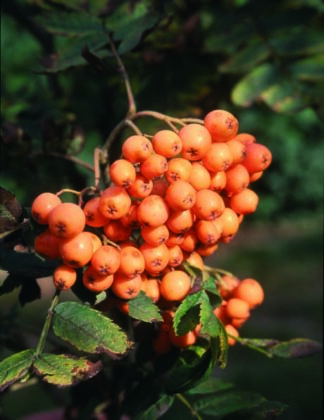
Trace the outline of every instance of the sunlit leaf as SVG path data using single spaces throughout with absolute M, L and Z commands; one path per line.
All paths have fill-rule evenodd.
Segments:
M 270 88 L 263 92 L 260 96 L 264 101 L 267 105 L 277 112 L 297 112 L 303 109 L 309 105 L 305 101 L 305 100 L 301 94 L 301 90 L 296 88 L 296 82 L 295 84 L 288 80 L 279 80 L 278 83 L 273 84 Z
M 6 388 L 24 377 L 33 363 L 34 354 L 34 350 L 28 349 L 8 357 L 0 362 L 0 391 L 2 391 Z
M 53 328 L 56 335 L 68 342 L 80 350 L 89 353 L 106 353 L 112 355 L 124 354 L 131 345 L 125 333 L 110 319 L 99 312 L 85 305 L 75 302 L 64 302 L 57 305 L 54 312 L 53 321 Z
M 134 318 L 146 322 L 159 321 L 163 320 L 158 308 L 152 301 L 144 292 L 140 292 L 135 298 L 128 301 L 129 315 Z
M 241 79 L 234 87 L 231 94 L 233 102 L 237 105 L 248 107 L 255 101 L 274 84 L 280 79 L 280 76 L 278 68 L 276 65 L 269 63 L 265 63 L 260 65 L 253 70 Z
M 63 355 L 46 354 L 46 353 L 38 356 L 33 365 L 34 370 L 38 376 L 41 376 L 44 381 L 60 386 L 67 386 L 72 385 L 82 380 L 88 379 L 96 375 L 101 370 L 101 362 L 94 363 L 84 358 L 78 358 L 73 356 L 61 354 Z

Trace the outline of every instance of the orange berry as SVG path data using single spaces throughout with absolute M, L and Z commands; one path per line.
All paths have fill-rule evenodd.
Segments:
M 218 248 L 218 244 L 217 242 L 214 244 L 200 244 L 196 249 L 197 252 L 203 257 L 207 257 L 212 255 Z
M 167 186 L 168 188 L 168 183 L 164 176 L 162 176 L 153 179 L 153 187 L 151 193 L 154 195 L 158 195 L 162 197 L 164 197 L 166 192 Z
M 111 289 L 118 298 L 125 299 L 132 299 L 136 297 L 140 293 L 142 285 L 142 279 L 140 274 L 138 274 L 130 278 L 130 277 L 119 271 L 114 274 L 114 279 L 112 284 Z
M 245 188 L 245 189 L 238 193 L 233 195 L 230 199 L 229 203 L 234 212 L 245 215 L 248 214 L 255 212 L 258 205 L 259 198 L 257 194 L 252 190 L 248 188 Z
M 139 228 L 139 224 L 137 214 L 138 202 L 133 202 L 135 203 L 132 203 L 127 213 L 119 219 L 123 225 L 127 227 L 131 227 L 133 229 Z
M 118 219 L 126 215 L 130 208 L 131 204 L 131 198 L 127 192 L 124 188 L 119 186 L 111 185 L 102 192 L 100 197 L 99 208 L 100 212 L 106 217 L 112 219 Z
M 264 302 L 264 291 L 260 283 L 256 280 L 252 278 L 244 278 L 237 286 L 233 292 L 233 297 L 241 299 L 245 301 L 249 304 L 250 309 L 252 309 Z
M 168 228 L 174 233 L 177 234 L 182 234 L 192 227 L 195 219 L 195 217 L 191 209 L 187 209 L 189 210 L 172 211 L 169 216 L 166 223 Z
M 233 164 L 240 163 L 245 159 L 246 153 L 246 145 L 238 140 L 235 138 L 228 141 L 227 144 L 229 146 L 232 156 L 233 160 Z
M 265 145 L 258 143 L 250 143 L 246 145 L 246 154 L 245 158 L 242 163 L 245 166 L 249 173 L 253 173 L 263 171 L 267 169 L 271 163 L 272 159 L 272 155 L 269 149 Z
M 220 229 L 217 225 L 212 222 L 214 221 L 206 220 L 197 220 L 195 223 L 195 232 L 200 242 L 204 244 L 211 245 L 216 243 L 219 239 L 222 231 Z
M 233 297 L 233 292 L 240 282 L 239 278 L 235 276 L 231 275 L 224 275 L 220 284 L 218 285 L 218 289 L 221 295 L 224 300 L 228 300 Z
M 149 179 L 153 179 L 159 177 L 165 173 L 168 169 L 168 163 L 167 158 L 159 154 L 155 153 L 151 155 L 140 164 L 140 172 L 145 178 Z
M 168 239 L 170 234 L 169 230 L 165 224 L 157 226 L 152 227 L 150 226 L 143 226 L 141 230 L 141 235 L 145 242 L 149 243 L 151 245 L 156 246 L 166 242 Z
M 61 204 L 61 199 L 56 195 L 52 193 L 48 192 L 44 192 L 37 196 L 34 200 L 31 207 L 31 215 L 34 220 L 39 224 L 48 224 L 48 218 L 51 211 L 59 204 Z
M 160 291 L 159 282 L 156 278 L 151 278 L 147 279 L 147 278 L 142 280 L 142 284 L 141 288 L 144 292 L 154 303 L 158 301 L 160 297 Z
M 184 257 L 183 254 L 181 247 L 179 245 L 175 245 L 171 247 L 168 247 L 169 253 L 169 263 L 168 263 L 170 267 L 175 267 L 179 266 L 182 262 Z
M 227 315 L 226 308 L 226 303 L 227 302 L 223 303 L 219 306 L 214 309 L 213 312 L 216 317 L 225 325 L 230 323 L 231 322 L 231 318 Z
M 96 250 L 93 254 L 91 258 L 91 265 L 94 271 L 98 273 L 99 275 L 104 276 L 112 274 L 116 272 L 119 268 L 121 259 L 120 255 L 120 251 L 114 247 L 110 245 L 103 245 Z
M 250 315 L 250 311 L 249 304 L 244 300 L 237 298 L 231 298 L 227 301 L 226 308 L 226 312 L 229 317 L 232 318 L 237 319 L 235 318 L 242 319 L 247 319 Z
M 93 244 L 92 240 L 87 232 L 82 232 L 77 235 L 71 238 L 63 239 L 59 246 L 60 255 L 65 265 L 76 268 L 86 265 L 90 261 L 93 254 Z
M 214 142 L 225 142 L 235 137 L 238 131 L 239 125 L 237 118 L 229 112 L 225 110 L 219 109 L 211 111 L 205 116 L 204 121 L 204 125 L 210 133 L 212 138 Z
M 175 270 L 167 273 L 162 277 L 160 285 L 160 291 L 163 298 L 168 301 L 180 301 L 184 299 L 190 291 L 191 287 L 191 280 L 188 274 L 183 271 L 179 270 Z
M 192 168 L 192 163 L 188 160 L 182 157 L 174 157 L 168 161 L 168 168 L 165 174 L 165 177 L 169 183 L 172 183 L 178 180 L 188 181 L 190 177 L 191 172 Z
M 226 207 L 221 215 L 214 222 L 220 223 L 222 227 L 221 239 L 223 238 L 227 238 L 227 239 L 231 238 L 236 234 L 238 230 L 240 225 L 239 218 L 235 212 L 230 208 Z
M 259 171 L 259 172 L 250 173 L 250 183 L 253 182 L 257 181 L 258 180 L 262 177 L 263 173 L 263 171 Z
M 207 220 L 213 220 L 220 216 L 223 212 L 225 208 L 224 202 L 221 196 L 216 192 L 209 189 L 204 189 L 196 192 L 196 201 L 193 207 L 193 211 L 197 217 L 197 218 Z
M 48 229 L 47 229 L 35 237 L 34 245 L 36 253 L 45 258 L 50 259 L 56 259 L 60 258 L 59 246 L 62 240 L 56 236 Z
M 197 162 L 193 162 L 192 165 L 190 176 L 188 180 L 188 181 L 197 191 L 202 189 L 206 189 L 210 187 L 211 180 L 211 176 L 209 171 L 204 167 L 201 161 Z
M 127 191 L 129 195 L 135 198 L 141 199 L 146 197 L 152 193 L 153 185 L 153 181 L 150 179 L 145 178 L 141 173 L 137 173 L 134 181 L 127 189 Z
M 184 251 L 189 252 L 193 252 L 195 249 L 199 241 L 198 238 L 197 234 L 194 227 L 193 227 L 184 232 L 183 235 L 183 240 L 180 245 L 180 246 Z
M 185 261 L 191 265 L 196 267 L 203 271 L 204 269 L 204 263 L 203 259 L 200 254 L 197 253 L 199 252 L 193 251 L 187 256 L 186 255 Z
M 86 223 L 88 226 L 95 227 L 101 227 L 108 223 L 110 219 L 106 217 L 101 213 L 99 209 L 100 197 L 95 197 L 86 202 L 86 203 L 83 208 L 84 213 L 86 218 Z
M 129 277 L 134 277 L 144 272 L 145 266 L 145 261 L 144 257 L 142 253 L 139 249 L 134 246 L 126 246 L 121 249 L 120 254 L 120 262 L 119 271 Z
M 211 177 L 209 189 L 210 189 L 213 191 L 219 192 L 223 190 L 225 188 L 226 184 L 226 172 L 224 171 L 220 171 L 212 173 L 211 172 Z
M 236 343 L 236 341 L 234 337 L 239 337 L 239 333 L 237 329 L 232 325 L 231 324 L 227 324 L 226 326 L 225 324 L 225 330 L 228 335 L 228 345 L 231 346 L 235 345 Z M 232 335 L 233 337 L 231 337 Z
M 122 146 L 122 156 L 130 162 L 135 163 L 142 162 L 150 156 L 153 152 L 153 147 L 151 143 L 145 136 L 139 135 L 132 135 L 125 140 Z
M 50 213 L 48 217 L 48 222 L 49 230 L 55 235 L 61 238 L 71 238 L 77 235 L 83 231 L 86 223 L 86 217 L 82 209 L 76 204 L 68 202 L 57 204 Z
M 91 232 L 85 231 L 84 232 L 85 234 L 89 236 L 92 242 L 93 253 L 102 246 L 102 243 L 100 238 L 95 234 Z
M 242 191 L 243 189 L 247 188 L 250 182 L 250 175 L 245 166 L 241 164 L 237 164 L 229 168 L 226 172 L 226 185 L 225 189 L 227 196 L 232 196 L 230 195 L 236 194 Z
M 196 191 L 190 183 L 183 180 L 177 180 L 169 185 L 166 191 L 165 197 L 164 197 L 170 208 L 177 211 L 181 210 L 185 210 L 189 209 L 193 207 L 196 201 Z
M 182 148 L 182 143 L 180 137 L 174 132 L 170 130 L 164 129 L 166 130 L 160 130 L 153 135 L 152 140 L 152 145 L 155 152 L 164 156 L 167 158 L 171 158 L 175 156 L 181 152 Z
M 212 172 L 225 171 L 232 165 L 233 161 L 233 156 L 231 152 L 230 147 L 224 142 L 218 142 L 212 144 L 208 152 L 202 159 L 203 164 L 208 170 Z
M 144 257 L 145 263 L 145 269 L 148 273 L 153 274 L 157 274 L 161 272 L 165 269 L 169 262 L 169 251 L 167 246 L 163 243 L 157 246 L 153 246 L 149 244 L 144 242 L 139 248 Z
M 109 175 L 111 180 L 114 184 L 124 188 L 128 187 L 134 183 L 136 176 L 136 171 L 134 165 L 126 159 L 118 159 L 112 163 L 109 167 Z
M 155 227 L 160 225 L 165 224 L 168 219 L 170 212 L 169 208 L 167 204 L 161 196 L 155 195 L 150 195 L 142 200 L 137 209 L 137 216 L 140 226 L 148 226 Z
M 90 264 L 86 269 L 83 274 L 83 283 L 85 287 L 93 292 L 98 293 L 99 293 L 106 290 L 111 287 L 112 284 L 114 280 L 114 276 L 113 274 L 105 275 L 101 275 L 96 271 L 94 269 Z
M 59 266 L 54 270 L 53 276 L 53 280 L 54 286 L 58 289 L 63 290 L 67 290 L 71 288 L 74 284 L 75 283 L 77 278 L 77 274 L 75 269 L 64 264 Z
M 196 342 L 197 338 L 197 336 L 195 332 L 194 331 L 190 331 L 187 333 L 181 336 L 176 335 L 174 330 L 173 328 L 169 331 L 169 335 L 170 341 L 174 346 L 181 348 L 185 348 L 188 347 Z
M 181 139 L 182 143 L 182 147 L 181 156 L 188 160 L 193 161 L 200 160 L 208 151 L 212 142 L 211 136 L 209 132 L 203 125 L 192 123 L 185 126 L 181 128 L 178 134 Z
M 130 238 L 132 231 L 132 227 L 130 226 L 126 226 L 122 223 L 120 219 L 116 219 L 118 220 L 111 220 L 104 226 L 103 227 L 104 234 L 105 234 L 107 238 L 113 242 L 117 243 L 128 240 Z
M 256 137 L 248 133 L 240 133 L 236 135 L 234 139 L 244 144 L 248 144 L 251 143 L 256 142 Z

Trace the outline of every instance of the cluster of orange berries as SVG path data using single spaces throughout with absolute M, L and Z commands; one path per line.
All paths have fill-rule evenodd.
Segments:
M 260 178 L 271 162 L 271 153 L 267 147 L 257 142 L 254 136 L 246 133 L 238 133 L 238 121 L 229 111 L 215 110 L 207 114 L 201 124 L 194 122 L 185 124 L 177 132 L 170 129 L 159 130 L 152 136 L 134 134 L 127 138 L 122 145 L 122 156 L 107 168 L 111 185 L 81 205 L 68 202 L 62 202 L 58 195 L 47 192 L 39 195 L 32 204 L 31 215 L 36 222 L 48 226 L 35 240 L 35 251 L 46 258 L 60 258 L 63 262 L 55 271 L 53 276 L 55 287 L 65 290 L 71 287 L 77 279 L 76 269 L 83 267 L 83 285 L 95 293 L 110 289 L 121 303 L 137 296 L 142 289 L 155 303 L 165 302 L 180 303 L 192 288 L 191 279 L 183 267 L 185 261 L 204 270 L 204 257 L 212 255 L 217 249 L 219 242 L 227 243 L 235 236 L 244 216 L 255 211 L 258 204 L 258 196 L 250 187 L 251 183 Z

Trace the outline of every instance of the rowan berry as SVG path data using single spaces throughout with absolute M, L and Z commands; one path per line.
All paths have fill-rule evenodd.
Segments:
M 56 195 L 52 193 L 48 192 L 44 192 L 37 196 L 34 200 L 31 207 L 31 215 L 34 220 L 39 224 L 48 224 L 48 218 L 51 211 L 59 204 L 61 204 L 61 199 Z
M 204 125 L 210 133 L 212 138 L 214 142 L 222 142 L 227 141 L 235 137 L 238 131 L 239 123 L 237 119 L 234 115 L 227 111 L 220 109 L 215 110 L 211 111 L 205 116 L 204 121 Z
M 193 124 L 188 124 L 180 129 L 179 134 L 180 139 L 181 137 L 182 145 L 181 156 L 191 161 L 196 161 L 201 159 L 208 152 L 212 142 L 211 136 L 209 132 L 203 125 L 192 123 Z
M 122 146 L 122 156 L 130 162 L 134 163 L 143 162 L 147 158 L 154 152 L 153 147 L 151 143 L 145 136 L 139 135 L 132 135 L 125 140 Z
M 183 210 L 187 210 L 193 207 L 196 201 L 196 191 L 190 183 L 183 180 L 177 180 L 169 185 L 166 191 L 164 199 L 168 204 L 171 209 L 176 211 Z
M 152 138 L 152 145 L 155 152 L 164 156 L 167 158 L 171 158 L 177 155 L 181 152 L 182 148 L 182 143 L 180 137 L 174 132 L 170 130 L 160 130 L 156 132 Z
M 119 268 L 121 260 L 120 251 L 116 248 L 110 245 L 103 245 L 95 251 L 92 256 L 90 262 L 93 269 L 99 275 L 104 276 L 112 274 L 116 272 Z
M 132 163 L 125 159 L 118 159 L 111 164 L 108 171 L 111 181 L 116 185 L 121 187 L 126 188 L 133 184 L 136 178 L 136 169 Z
M 126 190 L 122 187 L 114 185 L 111 185 L 102 192 L 100 197 L 99 206 L 100 211 L 106 218 L 111 219 L 119 219 L 125 215 L 126 215 L 129 210 L 132 203 L 129 195 Z
M 157 195 L 149 195 L 148 197 L 144 198 L 138 206 L 137 211 L 137 215 L 138 221 L 141 226 L 148 226 L 155 227 L 160 225 L 165 224 L 168 219 L 170 212 L 170 210 L 167 204 L 163 198 Z
M 122 299 L 132 299 L 136 297 L 140 293 L 142 285 L 142 279 L 140 273 L 132 277 L 129 277 L 122 272 L 118 271 L 114 275 L 114 279 L 112 284 L 111 289 L 116 296 Z
M 175 270 L 167 273 L 162 277 L 160 284 L 160 290 L 161 294 L 165 300 L 170 301 L 180 301 L 184 299 L 190 291 L 191 287 L 191 280 L 188 274 L 183 271 L 179 270 Z
M 86 223 L 88 226 L 95 227 L 101 227 L 108 223 L 110 219 L 106 217 L 101 213 L 99 209 L 100 197 L 93 197 L 93 198 L 86 202 L 83 208 L 84 213 L 86 218 Z
M 172 183 L 178 180 L 188 181 L 189 180 L 192 168 L 192 164 L 189 160 L 182 157 L 174 157 L 168 161 L 168 168 L 166 172 L 165 171 L 165 176 L 166 180 L 170 183 Z
M 203 189 L 196 192 L 196 201 L 192 209 L 197 218 L 207 220 L 213 220 L 220 216 L 223 212 L 225 208 L 224 200 L 218 193 L 209 189 Z
M 77 273 L 75 269 L 71 267 L 64 264 L 61 265 L 57 267 L 56 267 L 53 273 L 53 283 L 56 288 L 60 290 L 67 290 L 71 288 L 74 284 L 76 281 L 77 277 Z
M 90 261 L 93 254 L 93 243 L 91 238 L 87 232 L 81 232 L 77 235 L 72 237 L 73 238 L 62 239 L 59 248 L 60 255 L 64 263 L 68 266 L 76 268 L 84 266 Z
M 159 177 L 165 173 L 168 169 L 168 162 L 166 157 L 162 155 L 155 153 L 151 155 L 140 164 L 140 173 L 147 179 L 151 180 L 155 178 Z
M 264 297 L 264 291 L 260 283 L 256 280 L 252 278 L 246 278 L 242 279 L 235 289 L 233 291 L 233 297 L 241 299 L 245 301 L 249 304 L 250 310 L 263 303 Z
M 83 274 L 83 283 L 86 288 L 93 292 L 98 293 L 99 293 L 106 290 L 110 288 L 113 283 L 114 279 L 114 275 L 112 274 L 104 275 L 100 275 L 97 271 L 96 272 L 92 266 L 93 265 L 88 265 Z
M 71 238 L 77 235 L 83 231 L 86 223 L 86 217 L 81 207 L 76 204 L 69 202 L 65 202 L 57 205 L 53 208 L 48 217 L 48 226 L 50 231 L 55 235 L 61 238 Z

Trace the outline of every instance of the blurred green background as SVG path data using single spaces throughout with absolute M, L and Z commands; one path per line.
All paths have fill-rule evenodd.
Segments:
M 150 16 L 133 36 L 139 40 L 121 55 L 127 70 L 139 110 L 150 109 L 180 117 L 190 116 L 201 118 L 212 109 L 220 108 L 229 110 L 238 118 L 241 132 L 249 132 L 273 152 L 273 164 L 253 187 L 260 197 L 257 213 L 245 218 L 241 230 L 229 245 L 222 245 L 208 263 L 228 270 L 240 277 L 255 277 L 264 285 L 266 300 L 242 329 L 242 336 L 285 339 L 301 337 L 323 341 L 323 239 L 324 63 L 323 3 L 319 1 L 193 1 L 140 2 L 78 1 L 13 0 L 2 5 L 1 26 L 1 161 L 0 185 L 15 194 L 21 205 L 29 207 L 34 197 L 45 190 L 55 192 L 65 188 L 80 190 L 93 184 L 92 174 L 66 156 L 80 159 L 93 165 L 93 148 L 102 145 L 113 128 L 126 114 L 128 105 L 124 86 L 115 61 L 102 52 L 108 40 L 95 43 L 91 37 L 98 34 L 73 15 L 74 35 L 71 35 L 71 20 L 67 19 L 65 31 L 58 27 L 64 21 L 54 18 L 71 12 L 106 20 L 116 33 L 126 18 Z M 322 420 L 322 354 L 303 359 L 271 360 L 250 350 L 236 346 L 231 348 L 227 369 L 215 373 L 242 389 L 258 392 L 269 398 L 290 404 L 289 410 L 282 416 L 283 420 Z M 1 400 L 3 412 L 10 420 L 16 420 L 34 411 L 59 406 L 68 399 L 68 391 L 58 390 L 49 398 L 44 385 L 34 384 L 5 394 Z M 48 303 L 44 288 L 44 300 L 17 309 L 19 322 L 27 328 L 29 339 L 33 341 L 33 330 L 39 331 Z M 80 57 L 80 46 L 88 44 L 104 69 L 99 70 Z M 0 297 L 0 314 L 5 320 L 17 295 L 13 293 Z M 151 132 L 161 125 L 150 120 L 141 122 L 144 132 Z M 112 152 L 112 159 L 119 154 L 120 143 Z M 125 30 L 120 39 L 130 42 Z

